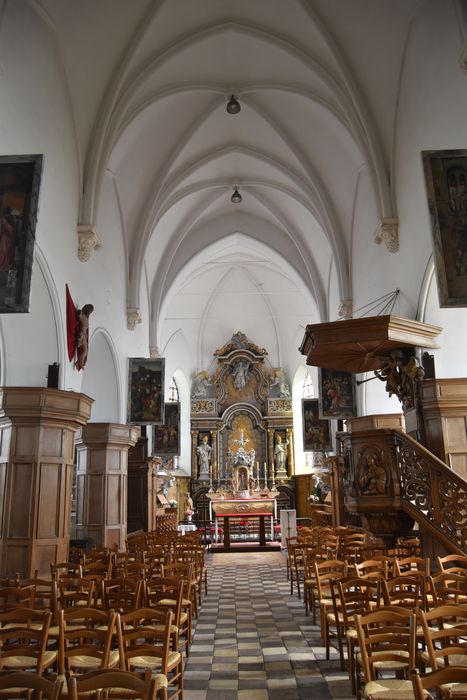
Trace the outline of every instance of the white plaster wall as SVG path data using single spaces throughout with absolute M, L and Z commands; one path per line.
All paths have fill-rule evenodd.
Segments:
M 121 415 L 119 396 L 120 382 L 117 368 L 109 340 L 103 331 L 97 330 L 90 339 L 88 361 L 83 372 L 82 392 L 94 399 L 91 415 L 91 422 L 103 422 L 126 423 L 126 415 Z

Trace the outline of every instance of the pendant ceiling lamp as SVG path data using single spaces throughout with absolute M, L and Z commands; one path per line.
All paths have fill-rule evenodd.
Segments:
M 231 202 L 235 204 L 241 203 L 242 201 L 242 197 L 240 193 L 239 192 L 237 187 L 235 187 L 234 191 L 231 197 Z
M 239 102 L 233 94 L 232 94 L 229 99 L 226 109 L 228 113 L 234 115 L 239 113 L 241 109 L 241 106 Z

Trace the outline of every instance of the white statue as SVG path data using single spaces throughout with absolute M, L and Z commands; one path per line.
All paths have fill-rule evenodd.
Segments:
M 281 435 L 277 435 L 276 442 L 274 450 L 274 459 L 275 469 L 276 473 L 280 472 L 285 471 L 286 462 L 287 458 L 287 447 L 290 441 L 286 440 L 283 444 Z
M 201 444 L 197 446 L 196 451 L 198 456 L 199 474 L 199 478 L 202 478 L 204 476 L 209 478 L 210 474 L 210 465 L 211 453 L 212 449 L 208 442 L 208 436 L 204 434 Z
M 246 385 L 250 378 L 249 365 L 248 361 L 240 360 L 232 367 L 233 382 L 236 389 L 243 389 Z

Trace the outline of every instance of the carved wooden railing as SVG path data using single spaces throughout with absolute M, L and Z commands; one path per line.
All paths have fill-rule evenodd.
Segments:
M 432 532 L 434 536 L 441 540 L 448 550 L 458 553 L 466 553 L 467 547 L 467 482 L 416 441 L 404 433 L 393 430 L 395 453 L 400 486 L 401 505 L 419 524 Z

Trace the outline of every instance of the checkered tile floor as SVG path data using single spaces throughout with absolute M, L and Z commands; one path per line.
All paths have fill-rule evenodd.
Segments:
M 204 596 L 199 618 L 195 621 L 195 633 L 185 671 L 185 700 L 297 700 L 315 698 L 319 700 L 353 698 L 346 671 L 341 671 L 337 653 L 332 653 L 331 661 L 325 661 L 325 651 L 321 644 L 319 627 L 311 625 L 311 618 L 305 617 L 303 602 L 290 594 L 290 585 L 286 578 L 285 559 L 283 566 L 263 564 L 245 565 L 248 554 L 238 554 L 238 565 L 209 566 L 208 595 Z

